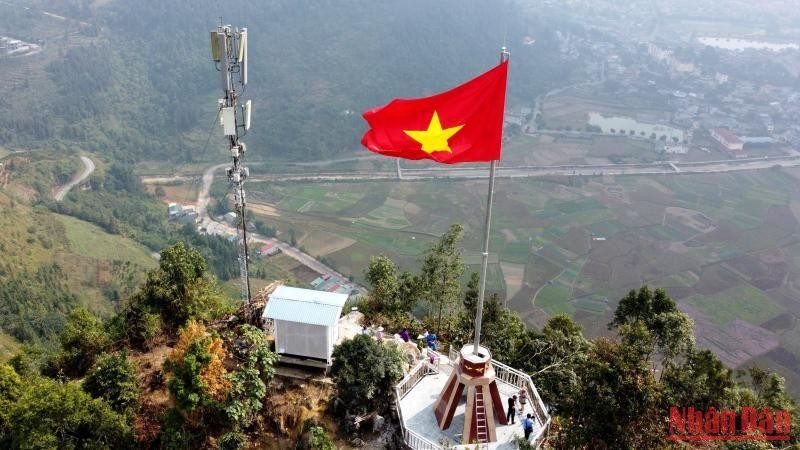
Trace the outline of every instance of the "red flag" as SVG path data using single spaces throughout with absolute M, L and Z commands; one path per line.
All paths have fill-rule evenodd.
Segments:
M 429 159 L 448 164 L 454 163 L 499 160 L 501 155 L 501 145 L 508 62 L 506 61 L 487 72 L 453 89 L 430 97 L 415 99 L 396 99 L 384 106 L 367 111 L 363 115 L 370 127 L 362 139 L 362 144 L 371 151 L 384 155 L 416 160 Z

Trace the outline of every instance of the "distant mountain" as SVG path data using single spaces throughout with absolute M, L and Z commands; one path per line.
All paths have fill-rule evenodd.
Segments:
M 210 56 L 208 32 L 223 19 L 226 23 L 250 28 L 250 83 L 244 97 L 254 100 L 254 127 L 245 139 L 254 156 L 266 155 L 295 160 L 320 158 L 357 148 L 364 125 L 359 113 L 394 98 L 425 95 L 459 83 L 495 65 L 504 38 L 512 53 L 509 95 L 531 102 L 536 94 L 572 75 L 572 65 L 559 61 L 555 24 L 519 10 L 515 4 L 499 0 L 477 2 L 412 0 L 399 2 L 367 0 L 327 1 L 243 1 L 177 0 L 166 2 L 152 0 L 99 2 L 75 0 L 54 5 L 37 0 L 26 3 L 29 9 L 0 4 L 0 34 L 44 42 L 44 52 L 29 57 L 0 59 L 0 121 L 9 125 L 0 130 L 0 147 L 48 146 L 54 149 L 76 147 L 110 154 L 129 163 L 145 159 L 184 161 L 201 159 L 220 93 Z M 211 149 L 218 149 L 217 133 L 212 133 Z

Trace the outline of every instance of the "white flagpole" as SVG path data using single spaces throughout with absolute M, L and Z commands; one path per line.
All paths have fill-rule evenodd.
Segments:
M 488 263 L 489 249 L 490 227 L 496 167 L 498 161 L 494 160 L 490 164 L 489 186 L 485 221 L 480 284 L 478 301 L 476 308 L 475 328 L 473 354 L 478 355 L 479 351 L 480 340 L 483 310 Z M 507 61 L 510 55 L 505 46 L 501 47 L 500 60 L 501 63 Z

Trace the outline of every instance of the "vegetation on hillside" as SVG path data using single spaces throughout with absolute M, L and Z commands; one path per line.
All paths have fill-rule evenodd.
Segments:
M 397 97 L 421 96 L 469 79 L 498 62 L 500 44 L 511 42 L 512 60 L 510 95 L 532 98 L 549 88 L 566 82 L 578 64 L 558 58 L 558 40 L 555 27 L 543 18 L 526 16 L 513 1 L 499 0 L 478 3 L 409 1 L 401 2 L 358 0 L 343 7 L 319 0 L 299 6 L 286 0 L 255 3 L 237 0 L 226 5 L 224 21 L 249 28 L 250 82 L 246 95 L 256 104 L 255 126 L 245 139 L 254 155 L 300 160 L 333 155 L 356 147 L 364 125 L 358 113 Z M 23 68 L 10 61 L 2 62 L 4 70 L 22 74 L 20 81 L 0 88 L 0 119 L 6 126 L 0 129 L 0 144 L 9 147 L 56 145 L 64 149 L 80 148 L 100 154 L 112 154 L 117 161 L 165 160 L 187 162 L 209 157 L 208 148 L 218 148 L 216 139 L 203 151 L 208 128 L 215 127 L 215 98 L 219 96 L 217 74 L 210 59 L 207 31 L 218 25 L 219 5 L 209 0 L 183 0 L 166 3 L 150 0 L 142 2 L 77 0 L 53 6 L 50 2 L 32 2 L 32 10 L 4 7 L 0 25 L 0 34 L 38 39 L 48 37 L 44 51 Z M 62 15 L 85 22 L 52 23 L 50 18 L 37 16 L 36 9 L 59 10 Z M 526 35 L 536 40 L 536 46 L 520 45 Z M 38 108 L 22 108 L 34 103 Z
M 549 443 L 553 448 L 611 448 L 628 449 L 669 447 L 666 430 L 670 405 L 739 410 L 743 406 L 789 410 L 792 414 L 791 443 L 800 443 L 800 421 L 796 414 L 798 408 L 787 392 L 784 379 L 771 371 L 755 367 L 745 371 L 735 372 L 725 367 L 713 353 L 695 346 L 692 321 L 663 290 L 644 286 L 638 290 L 632 290 L 621 300 L 609 328 L 616 334 L 609 338 L 588 339 L 582 335 L 581 327 L 566 315 L 554 315 L 540 331 L 526 327 L 517 314 L 502 306 L 496 298 L 487 299 L 484 312 L 481 343 L 492 350 L 493 357 L 530 374 L 553 417 Z M 374 257 L 367 272 L 367 277 L 374 289 L 363 302 L 367 322 L 379 321 L 392 332 L 408 325 L 407 310 L 397 311 L 397 294 L 401 279 L 415 276 L 401 271 L 385 257 Z M 454 305 L 438 338 L 457 347 L 470 341 L 479 279 L 474 273 L 461 295 L 463 301 Z M 436 327 L 439 318 L 437 309 L 424 309 L 412 334 Z M 457 248 L 458 237 L 449 233 L 431 247 L 431 251 L 445 247 Z M 451 289 L 447 283 L 430 286 L 433 298 L 442 289 Z M 365 410 L 370 404 L 367 395 L 353 396 Z M 340 394 L 349 392 L 350 384 L 340 386 Z

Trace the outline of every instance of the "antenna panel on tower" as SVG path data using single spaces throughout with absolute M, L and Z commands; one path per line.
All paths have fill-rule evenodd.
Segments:
M 241 70 L 241 84 L 246 86 L 247 82 L 247 28 L 242 28 L 240 33 L 239 46 L 239 51 L 238 60 L 240 64 Z
M 235 107 L 223 107 L 221 113 L 221 118 L 224 134 L 224 135 L 228 136 L 232 136 L 236 135 L 236 128 Z
M 249 130 L 250 128 L 251 123 L 252 101 L 248 100 L 245 104 L 243 108 L 244 122 L 244 126 L 245 130 Z
M 220 62 L 220 55 L 218 37 L 217 38 L 218 31 L 210 31 L 210 39 L 212 56 L 212 60 L 216 62 Z

